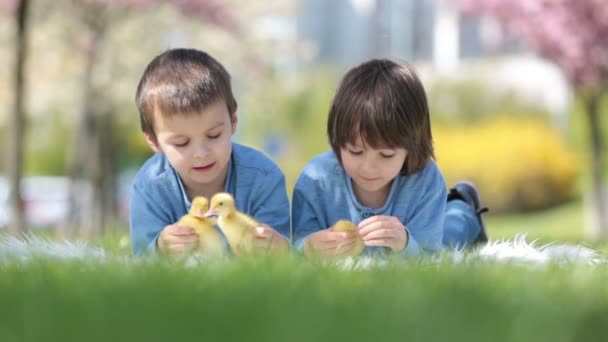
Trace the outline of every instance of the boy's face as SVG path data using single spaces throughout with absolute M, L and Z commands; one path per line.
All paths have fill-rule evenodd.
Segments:
M 348 144 L 340 150 L 342 164 L 345 170 L 353 180 L 353 187 L 358 197 L 368 195 L 374 197 L 377 195 L 388 194 L 392 180 L 400 173 L 407 156 L 407 150 L 402 148 L 394 149 L 373 149 L 367 145 L 363 144 L 360 138 L 353 144 Z M 359 198 L 360 201 L 364 199 Z
M 165 153 L 170 163 L 179 174 L 188 191 L 195 191 L 205 188 L 220 190 L 224 183 L 227 171 L 227 166 L 231 153 L 231 137 L 236 129 L 237 117 L 235 112 L 231 119 L 225 102 L 221 100 L 210 105 L 200 113 L 188 115 L 174 115 L 170 117 L 164 117 L 159 113 L 155 113 L 154 122 L 154 130 L 156 134 L 156 138 L 146 133 L 146 139 L 151 148 L 158 153 Z

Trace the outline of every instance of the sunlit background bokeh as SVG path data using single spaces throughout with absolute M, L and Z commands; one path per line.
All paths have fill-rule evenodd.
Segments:
M 357 64 L 373 57 L 389 57 L 409 62 L 417 68 L 427 91 L 431 112 L 437 161 L 449 185 L 466 178 L 478 185 L 483 203 L 492 210 L 485 219 L 491 238 L 510 238 L 521 232 L 544 241 L 581 241 L 594 243 L 598 224 L 593 213 L 592 158 L 586 94 L 562 65 L 538 53 L 539 49 L 523 36 L 514 36 L 500 14 L 473 10 L 475 1 L 391 0 L 156 1 L 136 0 L 128 1 L 58 0 L 31 2 L 27 24 L 24 112 L 26 117 L 22 192 L 27 229 L 35 232 L 92 237 L 128 235 L 129 183 L 140 165 L 152 155 L 139 128 L 139 117 L 134 102 L 135 88 L 148 61 L 170 47 L 190 47 L 204 50 L 222 62 L 232 76 L 240 121 L 234 140 L 263 150 L 278 163 L 286 175 L 289 193 L 302 167 L 313 156 L 328 149 L 325 126 L 329 104 L 341 75 Z M 9 150 L 15 99 L 15 73 L 16 21 L 10 6 L 18 1 L 0 1 L 8 6 L 0 7 L 0 129 L 0 229 L 5 229 L 10 221 L 8 172 L 10 165 Z M 607 113 L 605 94 L 599 101 L 599 113 Z M 605 24 L 597 32 L 606 32 L 608 19 L 597 19 Z M 70 188 L 75 200 L 70 202 Z

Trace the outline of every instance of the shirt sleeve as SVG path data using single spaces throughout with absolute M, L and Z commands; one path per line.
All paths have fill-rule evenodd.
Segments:
M 305 186 L 302 181 L 298 181 L 294 188 L 292 199 L 292 221 L 294 237 L 294 245 L 298 250 L 302 251 L 304 243 L 310 234 L 311 234 L 328 227 L 322 227 L 322 225 L 315 210 L 315 206 L 312 202 L 306 195 L 310 189 L 305 190 Z
M 255 198 L 255 204 L 250 215 L 260 222 L 268 225 L 280 233 L 288 241 L 290 241 L 290 210 L 284 174 L 277 166 L 273 171 L 268 173 L 265 178 L 265 182 L 260 186 L 258 195 Z
M 130 209 L 130 228 L 132 247 L 134 255 L 142 255 L 148 252 L 152 252 L 156 251 L 156 242 L 161 231 L 167 225 L 172 224 L 170 215 L 163 210 L 163 206 L 160 205 L 148 194 L 138 184 L 134 184 L 132 193 Z
M 408 222 L 404 222 L 408 235 L 408 241 L 406 247 L 401 253 L 404 256 L 416 256 L 425 253 L 438 251 L 441 247 L 441 243 L 443 235 L 443 225 L 445 214 L 447 195 L 447 191 L 443 179 L 439 173 L 440 180 L 433 182 L 434 186 L 428 188 L 423 194 L 420 199 L 412 217 Z

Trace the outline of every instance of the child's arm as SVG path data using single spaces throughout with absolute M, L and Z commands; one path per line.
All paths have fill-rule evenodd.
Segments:
M 298 181 L 295 186 L 292 198 L 292 216 L 293 238 L 293 244 L 298 250 L 303 251 L 305 241 L 312 234 L 327 228 L 329 227 L 322 227 L 318 219 L 317 215 L 314 211 L 313 207 L 307 198 L 305 193 L 302 189 L 301 183 Z
M 408 222 L 403 222 L 408 233 L 409 240 L 406 247 L 402 253 L 405 255 L 416 255 L 423 251 L 434 252 L 440 249 L 443 236 L 443 230 L 445 213 L 447 200 L 447 189 L 441 173 L 437 173 L 438 180 L 433 182 L 434 186 L 427 188 L 420 198 L 412 216 Z
M 262 239 L 274 240 L 271 246 L 275 246 L 278 238 L 288 243 L 290 240 L 290 211 L 285 182 L 285 178 L 281 170 L 276 166 L 272 171 L 267 174 L 257 188 L 257 192 L 253 198 L 252 210 L 249 214 L 259 222 L 263 224 L 263 229 L 255 234 Z M 273 234 L 278 232 L 278 235 Z M 280 240 L 278 242 L 282 244 Z
M 155 197 L 145 191 L 146 188 L 136 183 L 133 188 L 130 206 L 130 229 L 133 254 L 138 255 L 156 251 L 158 247 L 159 238 L 164 229 L 170 227 L 175 223 L 171 216 L 166 206 L 161 205 L 154 200 Z M 191 239 L 192 236 L 181 230 L 172 228 L 167 230 L 160 242 L 162 242 L 161 249 L 173 244 L 175 239 L 172 235 L 185 235 L 184 239 Z M 170 240 L 168 244 L 166 240 Z

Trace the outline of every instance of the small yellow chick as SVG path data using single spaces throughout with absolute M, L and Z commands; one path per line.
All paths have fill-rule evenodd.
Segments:
M 209 203 L 207 198 L 200 196 L 194 198 L 189 213 L 185 215 L 178 221 L 177 225 L 193 228 L 199 237 L 199 247 L 201 251 L 206 254 L 221 255 L 223 250 L 221 236 L 214 228 L 215 220 L 205 216 Z
M 356 231 L 356 225 L 348 220 L 340 220 L 334 224 L 330 229 L 334 232 L 346 232 L 349 237 L 355 236 L 357 237 L 354 248 L 348 256 L 357 256 L 361 254 L 364 248 L 364 243 L 362 238 Z
M 217 193 L 212 197 L 210 207 L 205 216 L 218 215 L 218 225 L 223 232 L 233 252 L 238 255 L 242 254 L 251 250 L 254 237 L 254 229 L 262 225 L 254 219 L 236 209 L 233 197 L 228 193 Z

